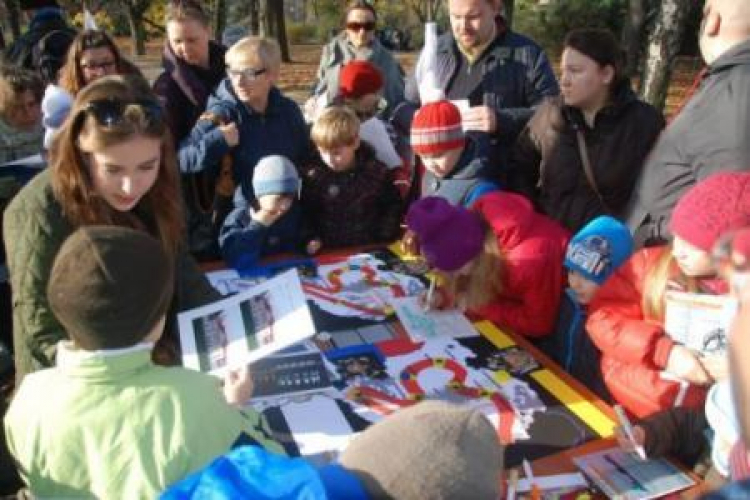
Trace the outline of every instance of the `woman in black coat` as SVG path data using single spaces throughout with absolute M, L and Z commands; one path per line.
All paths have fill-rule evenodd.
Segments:
M 511 185 L 517 190 L 532 198 L 541 210 L 575 233 L 593 218 L 606 214 L 621 218 L 645 159 L 664 125 L 661 113 L 653 107 L 637 98 L 623 73 L 620 47 L 610 31 L 595 29 L 583 29 L 570 32 L 566 37 L 561 65 L 561 96 L 546 102 L 539 107 L 520 137 L 513 153 Z M 590 168 L 587 174 L 584 159 L 587 155 Z

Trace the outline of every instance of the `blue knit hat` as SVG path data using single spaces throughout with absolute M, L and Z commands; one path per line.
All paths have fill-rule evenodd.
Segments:
M 277 155 L 263 157 L 257 164 L 254 170 L 252 183 L 255 196 L 258 197 L 271 194 L 296 194 L 299 190 L 301 182 L 297 170 L 290 160 L 283 156 Z
M 617 220 L 608 216 L 600 216 L 590 222 L 585 226 L 573 237 L 568 246 L 564 263 L 566 268 L 577 272 L 587 279 L 600 285 L 622 264 L 629 258 L 633 251 L 633 239 L 627 227 Z

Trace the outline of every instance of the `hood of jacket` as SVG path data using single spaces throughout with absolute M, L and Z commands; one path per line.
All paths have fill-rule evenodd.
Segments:
M 496 235 L 501 248 L 513 248 L 524 241 L 533 225 L 536 214 L 533 209 L 531 202 L 523 196 L 507 192 L 496 191 L 485 194 L 475 202 L 473 209 L 482 215 L 484 219 Z
M 209 41 L 209 69 L 217 81 L 203 82 L 192 66 L 177 56 L 173 51 L 169 43 L 165 42 L 162 58 L 162 64 L 165 72 L 171 76 L 174 81 L 187 98 L 196 106 L 203 107 L 216 83 L 224 76 L 224 56 L 227 48 L 213 41 Z
M 714 74 L 731 68 L 737 65 L 750 64 L 750 38 L 732 47 L 715 60 L 708 68 L 708 74 Z

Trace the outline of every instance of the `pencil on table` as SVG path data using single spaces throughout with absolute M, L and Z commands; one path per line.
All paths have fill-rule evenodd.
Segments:
M 430 284 L 427 295 L 426 294 L 425 302 L 423 307 L 425 311 L 431 309 L 432 299 L 435 289 L 436 283 L 436 279 L 433 274 L 430 279 Z

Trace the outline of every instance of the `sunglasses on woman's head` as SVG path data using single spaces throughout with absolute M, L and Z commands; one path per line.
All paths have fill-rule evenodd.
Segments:
M 158 102 L 151 100 L 143 100 L 132 102 L 128 102 L 116 99 L 109 98 L 107 99 L 93 100 L 87 104 L 83 111 L 93 116 L 100 126 L 110 128 L 118 125 L 124 121 L 124 113 L 128 106 L 134 105 L 140 107 L 151 124 L 162 120 L 163 114 L 163 110 L 161 106 Z
M 361 30 L 370 31 L 374 31 L 376 24 L 374 21 L 369 21 L 365 22 L 346 22 L 346 28 L 352 31 L 357 32 Z

